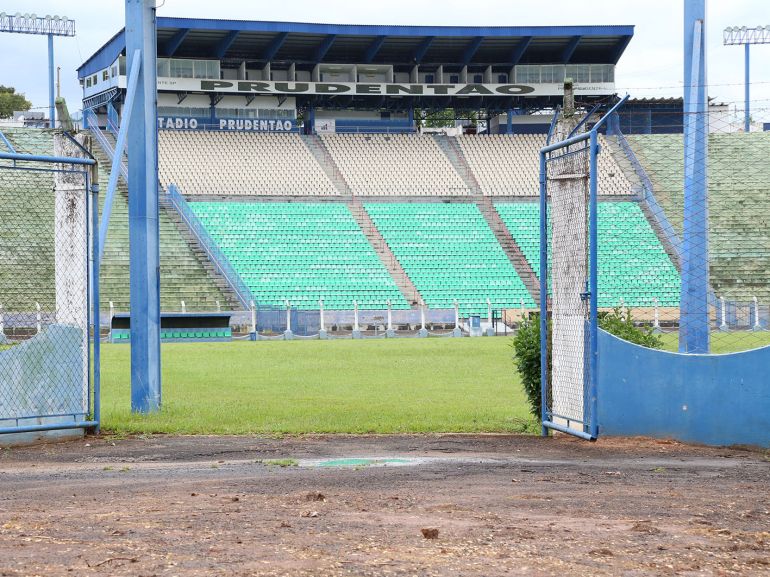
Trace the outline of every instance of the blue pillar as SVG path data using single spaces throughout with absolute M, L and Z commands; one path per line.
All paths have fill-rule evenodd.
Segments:
M 506 134 L 510 136 L 513 132 L 512 124 L 513 116 L 513 109 L 509 108 L 507 112 L 507 117 Z
M 308 108 L 308 112 L 306 120 L 306 126 L 305 128 L 306 134 L 314 134 L 315 110 L 314 106 L 310 105 Z
M 746 133 L 750 132 L 750 44 L 746 43 L 745 46 L 745 120 L 744 124 Z
M 410 130 L 414 130 L 414 107 L 410 105 L 408 109 L 408 118 L 409 126 Z
M 49 108 L 50 128 L 55 128 L 55 98 L 54 83 L 55 85 L 54 76 L 54 58 L 53 37 L 52 33 L 47 35 L 48 41 L 48 49 L 49 95 Z
M 137 49 L 141 52 L 141 65 L 136 92 L 136 99 L 130 116 L 127 141 L 128 160 L 130 269 L 131 346 L 131 411 L 145 413 L 158 410 L 161 402 L 160 337 L 160 299 L 157 140 L 156 21 L 154 0 L 126 0 L 126 25 L 125 30 L 127 54 L 134 54 Z M 136 64 L 128 60 L 129 68 Z
M 685 54 L 684 77 L 684 203 L 682 257 L 682 279 L 680 309 L 679 351 L 685 353 L 709 353 L 709 312 L 708 301 L 709 279 L 708 250 L 707 162 L 708 152 L 707 84 L 705 42 L 705 0 L 685 0 L 684 29 L 684 48 Z

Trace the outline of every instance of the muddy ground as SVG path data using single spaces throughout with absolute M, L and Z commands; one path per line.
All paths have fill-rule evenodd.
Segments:
M 645 440 L 601 440 L 594 444 L 570 438 L 441 435 L 429 436 L 259 438 L 251 437 L 203 437 L 91 438 L 76 442 L 0 452 L 0 576 L 111 575 L 171 576 L 326 575 L 492 576 L 497 575 L 770 575 L 770 457 L 759 451 L 706 448 Z M 323 462 L 344 457 L 368 458 L 372 461 Z

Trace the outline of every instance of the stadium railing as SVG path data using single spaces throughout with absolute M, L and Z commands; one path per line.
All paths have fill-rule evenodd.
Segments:
M 216 242 L 210 235 L 201 221 L 194 213 L 176 186 L 172 182 L 161 196 L 161 205 L 167 201 L 171 209 L 175 210 L 186 225 L 201 247 L 206 253 L 211 263 L 224 278 L 238 298 L 244 309 L 248 309 L 251 302 L 256 302 L 252 292 L 229 261 Z
M 114 156 L 114 147 L 110 141 L 99 127 L 97 117 L 89 108 L 84 111 L 84 116 L 87 120 L 88 125 L 91 133 L 110 158 L 112 160 Z M 120 164 L 120 174 L 127 183 L 128 179 L 127 166 L 124 157 Z

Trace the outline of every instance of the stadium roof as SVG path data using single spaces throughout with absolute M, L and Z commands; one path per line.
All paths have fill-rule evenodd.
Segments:
M 521 63 L 595 63 L 616 64 L 633 36 L 634 27 L 629 25 L 565 26 L 389 26 L 253 21 L 157 17 L 158 56 L 163 57 L 217 58 L 225 62 L 232 61 L 318 63 L 359 63 L 471 65 L 513 65 Z M 78 76 L 82 78 L 110 66 L 125 49 L 124 30 L 121 30 L 78 68 Z

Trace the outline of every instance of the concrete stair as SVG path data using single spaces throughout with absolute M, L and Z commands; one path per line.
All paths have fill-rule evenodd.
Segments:
M 383 264 L 390 274 L 399 290 L 414 310 L 424 300 L 393 253 L 383 237 L 375 225 L 361 202 L 358 198 L 354 198 L 347 204 L 350 212 Z
M 160 200 L 160 207 L 166 214 L 169 220 L 173 223 L 180 235 L 185 241 L 193 254 L 203 267 L 210 279 L 217 288 L 226 298 L 226 302 L 220 303 L 224 309 L 235 310 L 244 309 L 243 305 L 238 298 L 227 280 L 218 272 L 216 268 L 211 262 L 207 253 L 200 244 L 197 237 L 192 232 L 172 203 L 167 198 L 163 191 L 161 191 Z
M 444 135 L 432 135 L 435 140 L 465 184 L 469 189 L 473 195 L 482 195 L 480 185 L 467 162 L 457 141 L 456 137 L 451 137 Z
M 184 300 L 189 311 L 213 311 L 217 309 L 217 300 L 223 310 L 241 308 L 240 303 L 227 282 L 216 270 L 192 234 L 183 223 L 173 207 L 169 207 L 161 192 L 159 219 L 161 260 L 161 307 L 163 311 L 176 311 L 181 309 L 181 301 Z M 101 271 L 102 297 L 102 308 L 106 310 L 112 300 L 118 310 L 129 310 L 129 283 L 128 260 L 129 249 L 127 208 L 128 200 L 127 183 L 120 176 L 118 183 Z M 108 155 L 94 138 L 93 153 L 100 166 L 101 204 L 105 201 L 111 161 Z M 107 132 L 107 138 L 114 144 L 114 138 Z
M 509 230 L 496 210 L 492 201 L 489 197 L 482 197 L 476 204 L 506 255 L 524 284 L 535 303 L 540 303 L 540 282 L 535 272 L 531 267 L 524 254 L 514 239 Z
M 329 178 L 341 196 L 352 197 L 353 193 L 342 173 L 318 135 L 300 135 L 303 141 L 325 173 Z

